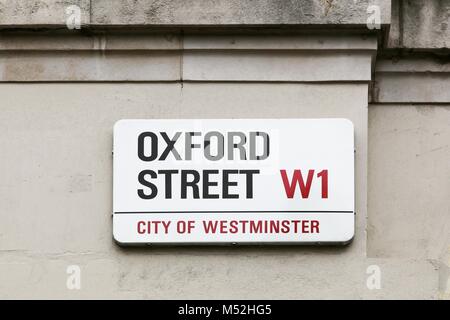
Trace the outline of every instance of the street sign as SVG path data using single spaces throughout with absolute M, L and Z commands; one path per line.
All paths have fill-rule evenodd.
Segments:
M 114 125 L 113 202 L 113 236 L 119 244 L 302 244 L 327 243 L 347 243 L 354 237 L 354 130 L 351 121 L 344 119 L 197 119 L 193 120 L 120 120 Z

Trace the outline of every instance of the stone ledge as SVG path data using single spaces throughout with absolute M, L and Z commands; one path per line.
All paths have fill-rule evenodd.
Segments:
M 353 36 L 336 38 L 327 36 L 312 37 L 308 36 L 284 37 L 209 36 L 155 35 L 145 35 L 130 38 L 114 34 L 101 34 L 103 35 L 78 37 L 51 36 L 33 37 L 13 35 L 0 37 L 0 82 L 21 81 L 143 81 L 210 81 L 311 82 L 326 82 L 349 81 L 369 82 L 371 79 L 372 61 L 376 53 L 377 45 L 376 37 Z
M 94 0 L 92 4 L 92 24 L 128 25 L 133 24 L 148 24 L 203 25 L 292 25 L 315 24 L 343 25 L 348 24 L 365 25 L 368 17 L 367 8 L 370 4 L 379 5 L 382 13 L 382 23 L 386 24 L 390 22 L 390 0 L 363 0 L 356 2 L 352 0 L 327 1 L 323 0 L 296 1 L 262 0 L 257 2 L 249 0 L 218 0 L 214 1 L 198 0 L 185 0 L 151 1 L 140 0 L 131 2 L 123 0 Z
M 404 58 L 397 60 L 378 60 L 375 69 L 375 82 L 374 91 L 372 97 L 374 103 L 450 103 L 450 92 L 448 89 L 450 86 L 450 63 L 445 60 L 440 60 L 429 58 Z
M 376 74 L 376 79 L 372 103 L 404 103 L 445 104 L 450 104 L 450 92 L 448 89 L 450 86 L 450 75 L 447 73 L 387 73 L 383 74 Z
M 426 57 L 427 58 L 411 57 L 413 58 L 385 59 L 381 59 L 377 61 L 375 72 L 379 73 L 446 73 L 450 73 L 450 59 L 442 59 Z
M 340 53 L 336 52 L 326 53 L 316 53 L 281 52 L 274 54 L 270 52 L 231 52 L 227 51 L 209 52 L 192 52 L 186 51 L 183 56 L 183 79 L 193 81 L 256 81 L 295 82 L 364 81 L 368 83 L 371 79 L 371 67 L 372 55 L 368 53 Z
M 0 54 L 0 82 L 51 82 L 91 81 L 95 82 L 112 81 L 118 82 L 131 81 L 184 81 L 275 82 L 370 82 L 373 55 L 369 52 L 332 52 L 324 53 L 310 52 L 282 51 L 275 53 L 263 50 L 243 51 L 231 51 L 227 50 L 205 51 L 136 51 L 132 52 L 120 51 L 103 52 L 99 51 L 64 51 L 60 52 L 46 51 L 7 51 Z
M 412 1 L 400 0 L 393 0 L 392 13 L 392 22 L 387 43 L 387 48 L 404 48 L 425 49 L 434 50 L 432 49 L 450 48 L 450 0 L 416 0 Z
M 391 0 L 304 0 L 294 1 L 272 0 L 261 0 L 257 2 L 249 0 L 168 0 L 162 1 L 156 0 L 34 0 L 0 0 L 0 27 L 65 26 L 66 16 L 65 8 L 74 4 L 80 6 L 82 14 L 82 23 L 91 26 L 220 26 L 300 26 L 308 25 L 333 26 L 366 26 L 369 15 L 367 11 L 369 5 L 379 5 L 381 15 L 381 24 L 385 25 L 390 23 L 391 7 Z
M 57 53 L 47 52 L 20 52 L 7 53 L 0 56 L 0 82 L 7 82 L 14 81 L 21 82 L 48 81 L 53 82 L 110 81 L 175 81 L 180 79 L 180 55 L 176 53 L 139 53 L 126 53 L 118 52 L 110 53 L 78 51 L 74 53 L 68 52 Z
M 180 33 L 135 33 L 131 36 L 121 33 L 107 32 L 84 35 L 77 33 L 8 33 L 4 32 L 0 37 L 0 51 L 77 51 L 81 50 L 100 51 L 109 51 L 124 50 L 128 51 L 155 50 L 252 50 L 285 50 L 308 51 L 343 51 L 356 50 L 377 52 L 377 38 L 369 35 L 354 35 L 344 36 L 317 34 L 319 35 L 263 35 L 248 36 L 242 35 L 184 35 Z
M 91 0 L 5 0 L 0 0 L 0 27 L 3 28 L 7 27 L 11 28 L 26 27 L 35 27 L 66 26 L 66 20 L 68 16 L 66 10 L 69 6 L 74 5 L 79 6 L 81 15 L 81 25 L 86 25 L 90 23 L 90 16 L 91 8 L 90 6 Z

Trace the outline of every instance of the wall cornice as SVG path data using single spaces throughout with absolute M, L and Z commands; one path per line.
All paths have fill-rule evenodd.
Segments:
M 146 27 L 159 26 L 205 26 L 248 26 L 305 26 L 309 25 L 328 26 L 363 26 L 367 24 L 368 14 L 367 10 L 370 5 L 376 5 L 380 8 L 381 24 L 386 25 L 390 23 L 391 5 L 391 0 L 299 0 L 295 1 L 273 0 L 217 0 L 213 1 L 203 0 L 105 0 L 0 0 L 0 27 L 20 27 L 24 28 L 41 27 L 65 27 L 68 15 L 66 9 L 74 4 L 80 8 L 81 22 L 85 27 L 142 26 Z

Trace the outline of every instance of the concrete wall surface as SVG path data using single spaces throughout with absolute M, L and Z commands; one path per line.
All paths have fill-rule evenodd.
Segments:
M 1 145 L 5 153 L 1 160 L 1 169 L 6 175 L 1 183 L 1 248 L 2 254 L 0 292 L 3 297 L 31 297 L 36 294 L 43 297 L 91 297 L 95 296 L 165 298 L 261 298 L 278 297 L 283 298 L 320 297 L 327 287 L 325 297 L 339 297 L 344 279 L 353 285 L 346 297 L 357 297 L 364 292 L 364 269 L 366 195 L 367 85 L 259 84 L 176 84 L 2 84 L 0 88 L 3 101 L 0 119 L 3 130 L 8 133 L 1 138 Z M 112 128 L 115 121 L 124 118 L 261 118 L 320 117 L 347 117 L 355 123 L 358 154 L 357 176 L 358 240 L 349 247 L 333 248 L 193 248 L 145 249 L 119 248 L 112 240 L 111 231 Z M 67 291 L 65 281 L 65 265 L 70 262 L 87 270 L 84 289 L 77 293 Z M 322 272 L 317 273 L 316 264 L 323 264 Z M 21 280 L 25 285 L 16 286 Z
M 367 257 L 365 240 L 366 206 L 367 85 L 343 84 L 197 84 L 0 84 L 2 100 L 1 126 L 5 132 L 0 141 L 3 152 L 0 164 L 4 177 L 1 183 L 1 263 L 0 293 L 3 298 L 62 297 L 69 298 L 94 297 L 127 298 L 369 298 L 375 297 L 436 298 L 439 284 L 435 265 L 421 256 L 414 255 L 393 259 Z M 356 178 L 357 200 L 357 236 L 351 245 L 344 247 L 157 248 L 119 248 L 111 239 L 111 164 L 111 136 L 113 123 L 120 118 L 199 118 L 347 117 L 355 123 L 357 156 Z M 383 290 L 370 291 L 366 286 L 366 268 L 374 263 L 384 269 Z M 77 292 L 66 289 L 66 267 L 72 264 L 79 265 L 83 271 L 83 288 Z M 373 240 L 382 244 L 389 240 L 383 237 Z M 404 265 L 414 266 L 405 272 Z
M 373 257 L 398 258 L 419 258 L 435 264 L 440 270 L 440 288 L 443 296 L 448 289 L 450 260 L 450 203 L 449 199 L 450 185 L 450 105 L 371 105 L 369 109 L 369 151 L 368 198 L 369 204 L 368 227 L 368 256 Z
M 450 299 L 450 101 L 449 0 L 417 1 L 400 0 L 290 1 L 232 1 L 22 0 L 0 2 L 0 299 L 35 298 L 264 299 L 396 299 Z M 115 121 L 130 118 L 349 118 L 355 126 L 356 152 L 356 237 L 346 246 L 120 247 L 112 240 L 112 132 Z M 69 290 L 67 282 L 70 265 L 81 269 L 81 289 Z M 80 29 L 67 30 L 67 19 L 79 7 Z M 378 28 L 369 23 L 379 12 Z M 375 274 L 381 286 L 372 286 Z
M 449 146 L 450 136 L 450 109 L 448 105 L 436 106 L 371 105 L 369 128 L 369 163 L 371 167 L 369 174 L 371 200 L 370 207 L 374 212 L 369 217 L 369 255 L 390 257 L 399 256 L 411 257 L 416 256 L 433 259 L 443 258 L 448 252 L 449 236 L 448 213 L 450 209 L 448 199 L 450 165 L 448 161 L 450 154 Z

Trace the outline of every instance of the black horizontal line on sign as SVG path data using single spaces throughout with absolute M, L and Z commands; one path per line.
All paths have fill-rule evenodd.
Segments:
M 208 210 L 210 211 L 158 211 L 138 212 L 134 211 L 126 212 L 114 212 L 114 214 L 148 214 L 169 213 L 355 213 L 352 211 L 291 211 L 287 210 L 271 211 L 257 211 L 259 210 L 253 211 L 214 211 Z

